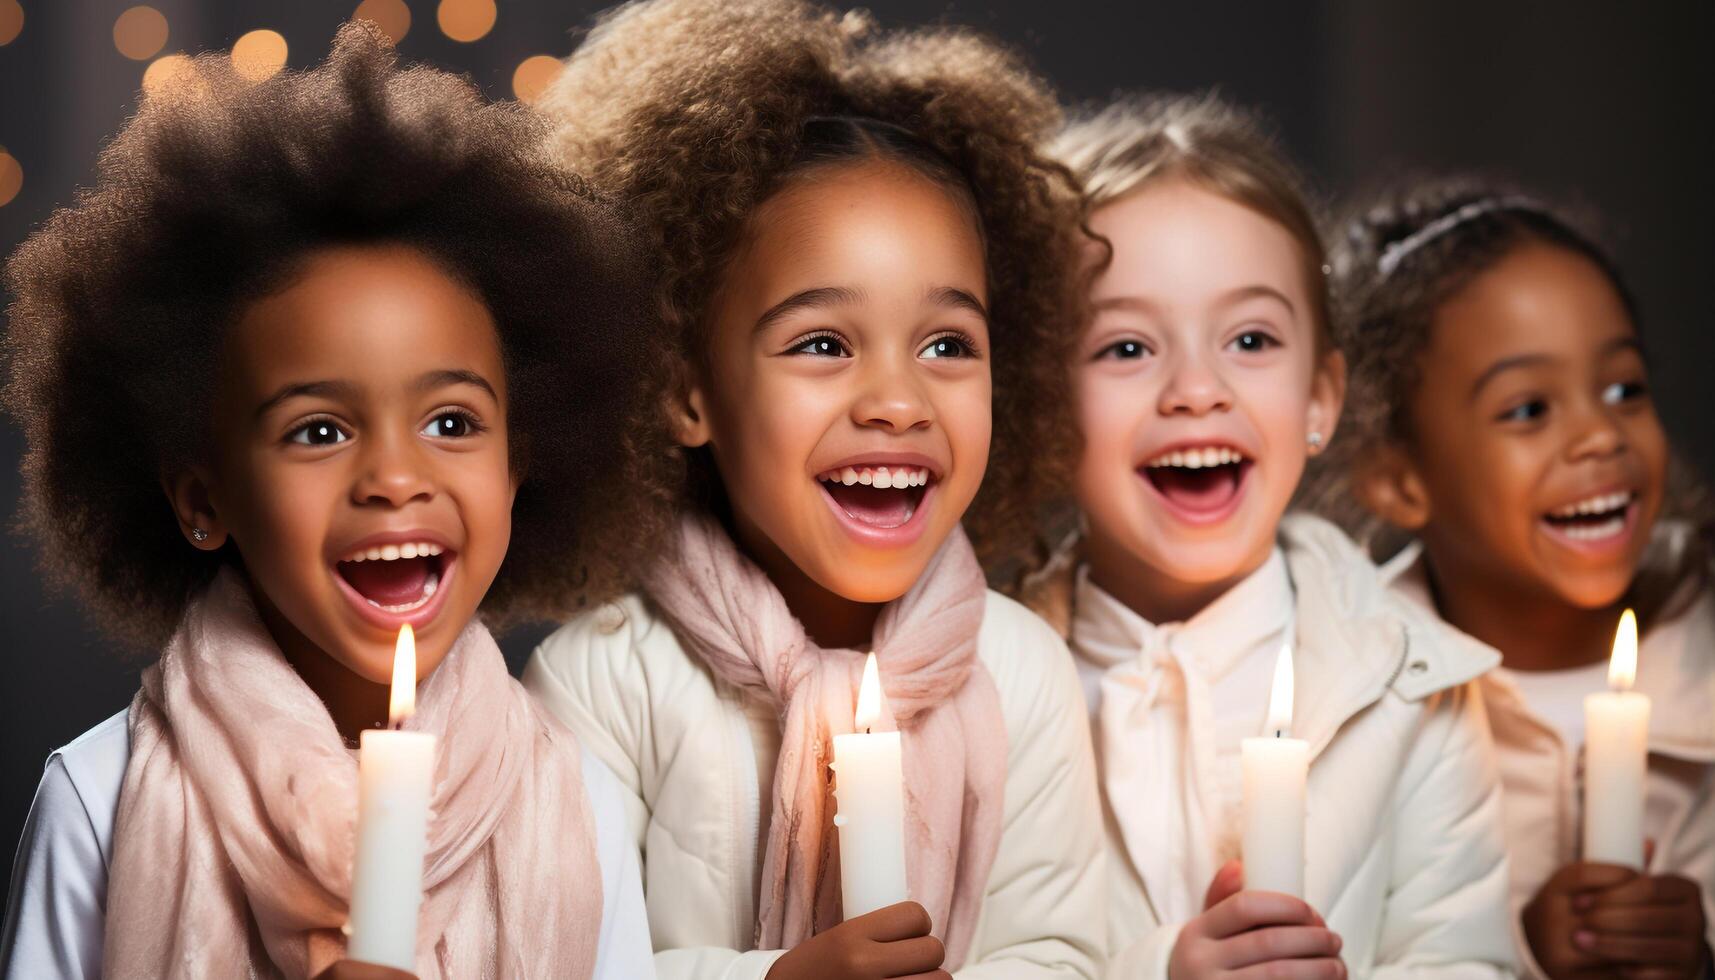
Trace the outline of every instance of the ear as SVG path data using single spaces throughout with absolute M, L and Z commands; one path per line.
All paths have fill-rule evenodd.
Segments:
M 211 552 L 220 549 L 227 540 L 228 530 L 213 506 L 209 490 L 210 483 L 207 472 L 199 466 L 162 477 L 163 486 L 185 537 L 192 547 Z
M 685 448 L 696 448 L 707 444 L 712 438 L 706 395 L 701 382 L 691 382 L 682 390 L 669 397 L 668 416 L 676 441 Z
M 1340 419 L 1347 383 L 1347 369 L 1344 355 L 1337 350 L 1323 355 L 1312 380 L 1311 395 L 1307 411 L 1307 432 L 1311 434 L 1310 455 L 1320 454 L 1331 443 Z
M 1352 492 L 1361 505 L 1393 526 L 1412 532 L 1419 531 L 1431 517 L 1431 504 L 1426 485 L 1409 455 L 1400 446 L 1390 443 L 1382 446 L 1367 458 L 1358 462 L 1353 472 Z

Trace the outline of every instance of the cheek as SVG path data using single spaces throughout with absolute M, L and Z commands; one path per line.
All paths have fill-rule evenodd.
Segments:
M 1130 464 L 1131 444 L 1149 412 L 1152 396 L 1147 383 L 1135 374 L 1118 374 L 1092 368 L 1083 372 L 1076 385 L 1076 408 L 1080 430 L 1085 442 L 1085 463 L 1098 465 L 1111 462 Z

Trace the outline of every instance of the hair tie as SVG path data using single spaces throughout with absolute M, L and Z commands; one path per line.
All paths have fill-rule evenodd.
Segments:
M 1430 242 L 1447 234 L 1459 226 L 1491 213 L 1499 211 L 1519 211 L 1546 214 L 1546 209 L 1534 199 L 1520 196 L 1486 198 L 1469 203 L 1425 225 L 1410 235 L 1387 246 L 1378 259 L 1377 270 L 1382 278 L 1390 277 L 1404 259 Z

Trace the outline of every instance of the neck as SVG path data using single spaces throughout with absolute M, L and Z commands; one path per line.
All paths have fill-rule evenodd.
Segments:
M 1267 560 L 1267 553 L 1255 564 L 1219 581 L 1203 582 L 1184 581 L 1143 561 L 1122 547 L 1092 537 L 1085 540 L 1084 552 L 1091 581 L 1152 624 L 1159 624 L 1188 621 L 1250 575 Z
M 803 571 L 761 531 L 740 521 L 734 521 L 733 538 L 742 551 L 761 568 L 781 594 L 793 616 L 799 620 L 811 640 L 824 649 L 842 649 L 865 650 L 871 646 L 875 624 L 884 604 L 860 602 L 846 598 L 822 586 Z
M 349 745 L 356 745 L 360 734 L 364 729 L 388 727 L 390 685 L 375 683 L 357 674 L 319 648 L 290 623 L 259 590 L 253 587 L 251 591 L 264 624 L 287 660 L 305 683 L 322 701 L 342 739 Z
M 1506 668 L 1523 671 L 1555 670 L 1584 666 L 1604 660 L 1610 655 L 1613 634 L 1623 603 L 1594 608 L 1578 607 L 1552 595 L 1535 592 L 1526 593 L 1505 583 L 1488 580 L 1476 570 L 1465 570 L 1438 561 L 1428 549 L 1425 554 L 1434 603 L 1442 618 L 1462 631 L 1499 651 Z

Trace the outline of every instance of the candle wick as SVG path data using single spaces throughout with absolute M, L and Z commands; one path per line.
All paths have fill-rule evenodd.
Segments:
M 867 735 L 871 734 L 871 726 L 866 726 L 865 730 L 865 734 Z

